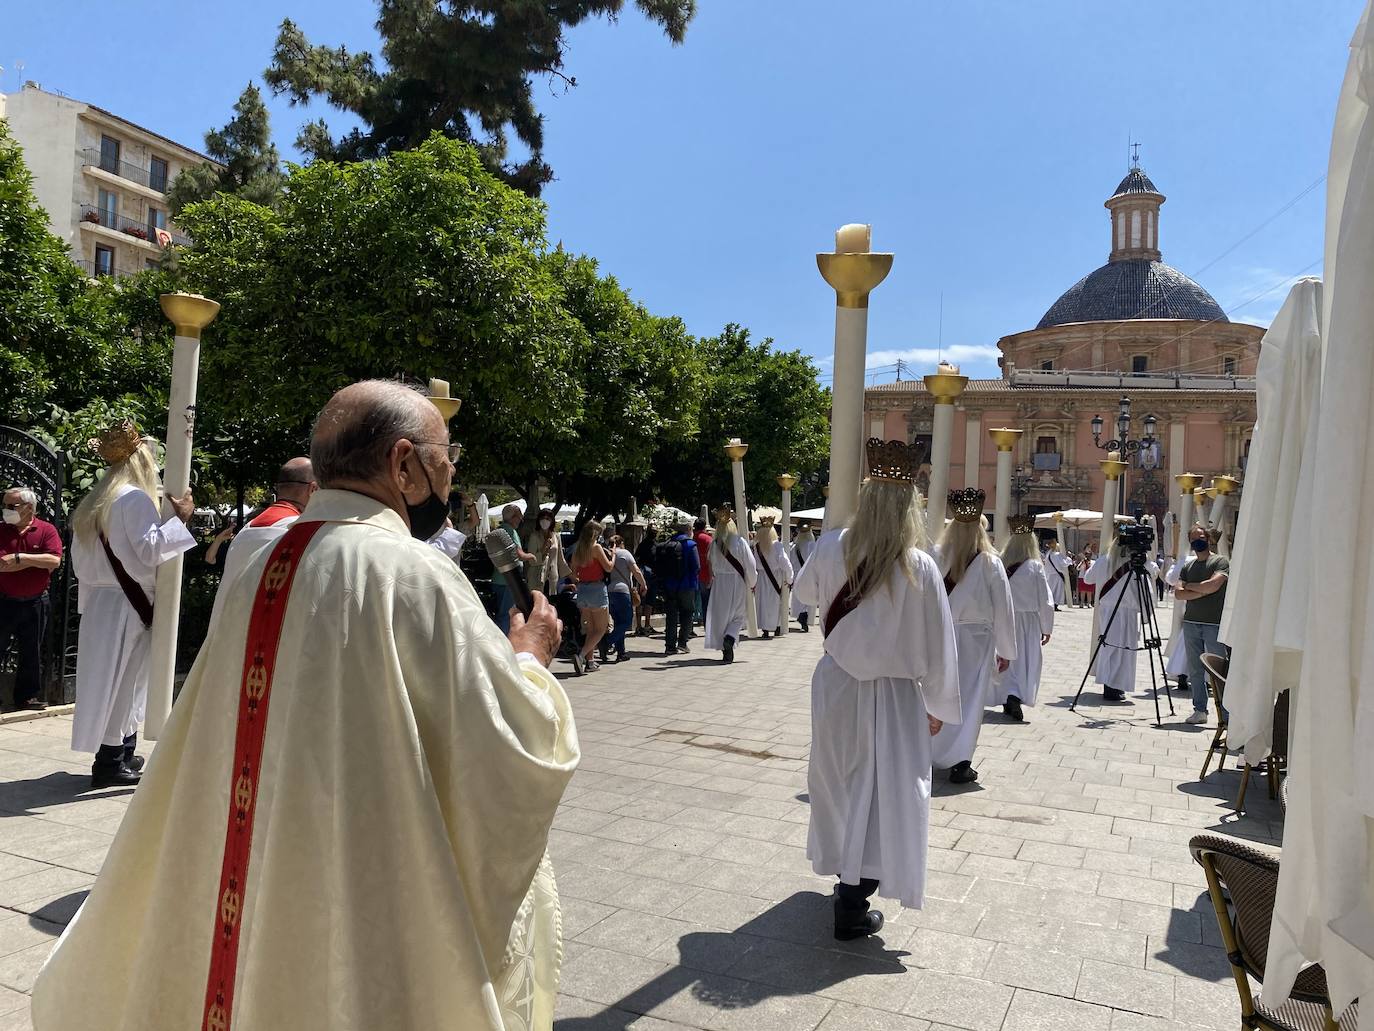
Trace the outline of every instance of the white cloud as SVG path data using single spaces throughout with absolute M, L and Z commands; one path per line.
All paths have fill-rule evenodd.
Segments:
M 936 363 L 941 359 L 959 364 L 966 363 L 990 363 L 994 365 L 1001 353 L 995 345 L 956 344 L 940 349 L 932 347 L 873 351 L 867 356 L 866 367 L 870 369 L 894 364 L 899 361 L 915 366 L 917 372 L 934 372 Z

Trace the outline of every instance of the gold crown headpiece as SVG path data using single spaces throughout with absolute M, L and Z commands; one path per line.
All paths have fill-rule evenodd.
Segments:
M 897 440 L 884 441 L 879 438 L 869 438 L 866 449 L 869 479 L 881 482 L 912 483 L 919 465 L 919 455 L 916 448 Z
M 88 448 L 98 454 L 110 466 L 126 460 L 143 445 L 143 439 L 132 419 L 125 419 L 105 429 L 96 437 L 90 439 L 87 443 Z
M 978 522 L 982 517 L 986 496 L 983 490 L 973 487 L 949 491 L 947 499 L 954 518 L 957 522 L 972 523 Z
M 1034 532 L 1034 516 L 1026 515 L 1028 516 L 1012 516 L 1008 517 L 1008 524 L 1011 534 L 1016 534 L 1021 533 L 1030 534 Z

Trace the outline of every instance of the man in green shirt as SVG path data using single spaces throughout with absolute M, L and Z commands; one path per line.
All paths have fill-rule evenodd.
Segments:
M 1210 552 L 1212 540 L 1208 530 L 1196 524 L 1189 533 L 1189 544 L 1194 553 L 1194 560 L 1184 565 L 1175 594 L 1176 603 L 1185 603 L 1183 633 L 1189 683 L 1192 690 L 1194 711 L 1184 721 L 1190 724 L 1206 724 L 1208 699 L 1206 672 L 1202 664 L 1203 654 L 1226 654 L 1218 641 L 1219 624 L 1224 606 L 1226 586 L 1229 572 L 1229 560 Z M 1225 708 L 1219 707 L 1218 719 L 1223 725 L 1229 720 Z
M 502 511 L 502 523 L 494 532 L 507 534 L 516 549 L 517 556 L 522 564 L 536 561 L 536 556 L 524 550 L 519 530 L 524 514 L 517 505 L 509 504 Z M 505 575 L 493 569 L 492 583 L 496 596 L 497 607 L 496 620 L 503 633 L 509 633 L 510 613 L 514 605 L 514 594 L 506 579 Z M 524 577 L 524 565 L 510 575 Z

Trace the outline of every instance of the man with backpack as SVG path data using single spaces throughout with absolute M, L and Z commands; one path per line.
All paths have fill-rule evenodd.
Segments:
M 653 568 L 662 586 L 662 600 L 665 612 L 665 656 L 688 652 L 687 640 L 691 637 L 700 565 L 697 547 L 689 532 L 690 524 L 683 521 L 675 525 L 673 537 L 654 546 Z

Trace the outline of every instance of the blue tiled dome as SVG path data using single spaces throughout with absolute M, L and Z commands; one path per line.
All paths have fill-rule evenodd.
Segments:
M 1129 260 L 1111 262 L 1090 273 L 1064 293 L 1051 307 L 1037 325 L 1038 329 L 1071 323 L 1147 319 L 1171 319 L 1227 322 L 1226 315 L 1215 299 L 1200 285 L 1178 270 L 1160 261 Z
M 1113 197 L 1139 193 L 1148 193 L 1159 194 L 1158 189 L 1140 167 L 1133 167 L 1115 190 Z

